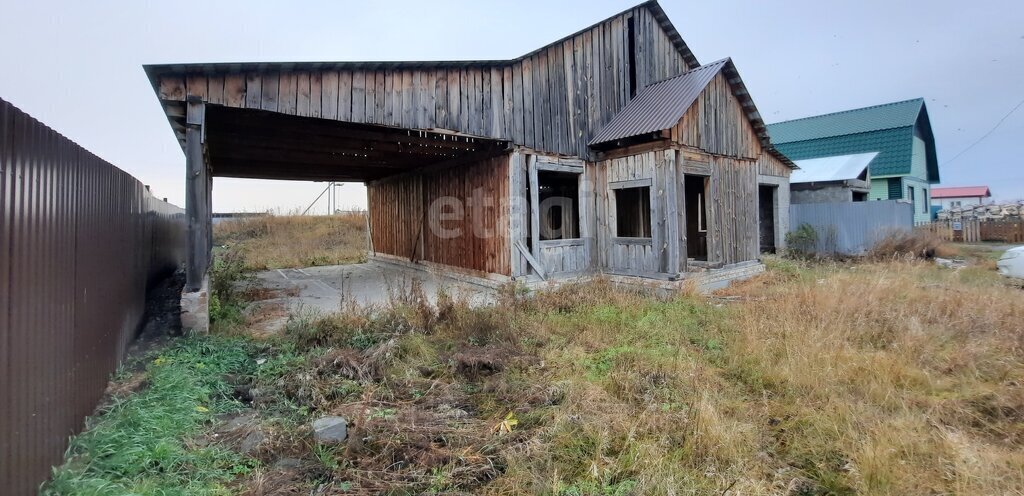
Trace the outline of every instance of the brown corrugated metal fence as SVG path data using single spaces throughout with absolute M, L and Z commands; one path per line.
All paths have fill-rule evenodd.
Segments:
M 152 197 L 139 181 L 0 99 L 0 492 L 13 495 L 32 494 L 49 473 L 51 466 L 60 462 L 69 437 L 81 428 L 83 420 L 94 408 L 144 317 L 146 287 L 179 265 L 184 255 L 184 210 Z

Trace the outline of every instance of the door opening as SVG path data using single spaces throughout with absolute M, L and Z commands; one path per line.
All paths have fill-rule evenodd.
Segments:
M 699 261 L 708 261 L 707 239 L 708 228 L 707 207 L 708 177 L 686 174 L 684 178 L 684 197 L 686 222 L 687 258 Z
M 759 217 L 759 229 L 760 253 L 776 253 L 775 229 L 776 199 L 777 187 L 761 185 L 758 187 Z

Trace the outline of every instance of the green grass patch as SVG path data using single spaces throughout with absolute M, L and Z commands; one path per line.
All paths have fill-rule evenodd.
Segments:
M 52 480 L 42 492 L 48 495 L 211 495 L 230 494 L 226 484 L 256 467 L 257 461 L 214 444 L 201 446 L 191 442 L 211 426 L 216 415 L 240 410 L 243 406 L 232 397 L 232 386 L 223 378 L 228 374 L 267 377 L 284 372 L 287 359 L 275 358 L 269 362 L 274 366 L 257 372 L 255 363 L 256 345 L 241 338 L 189 337 L 147 358 L 145 373 L 147 386 L 132 395 L 114 400 L 89 421 L 87 430 L 72 440 L 65 465 L 55 468 Z

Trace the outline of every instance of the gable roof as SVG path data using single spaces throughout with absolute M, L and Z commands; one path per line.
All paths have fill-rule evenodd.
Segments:
M 924 105 L 922 97 L 915 99 L 872 106 L 776 123 L 768 126 L 773 141 L 777 144 L 890 129 L 915 125 Z
M 793 172 L 790 178 L 790 184 L 854 180 L 861 176 L 868 167 L 870 163 L 878 154 L 877 152 L 816 158 L 795 161 L 799 169 Z
M 975 197 L 991 197 L 990 189 L 986 186 L 969 186 L 965 187 L 935 187 L 931 188 L 931 198 L 952 198 Z
M 647 86 L 621 110 L 590 140 L 589 145 L 593 146 L 643 135 L 668 129 L 677 124 L 707 86 L 720 72 L 724 72 L 735 95 L 746 110 L 746 114 L 763 148 L 788 166 L 795 167 L 792 161 L 780 152 L 771 144 L 766 127 L 735 67 L 730 57 L 689 70 L 679 75 Z
M 870 164 L 871 175 L 875 177 L 906 175 L 913 174 L 914 136 L 921 138 L 925 143 L 926 180 L 931 183 L 938 183 L 940 179 L 934 139 L 926 106 L 923 98 L 908 100 L 786 121 L 769 125 L 768 129 L 773 143 L 785 154 L 794 160 L 876 151 L 880 153 Z
M 209 63 L 167 64 L 149 64 L 143 66 L 154 90 L 158 90 L 158 81 L 161 76 L 173 75 L 250 72 L 281 71 L 349 70 L 458 68 L 477 67 L 501 67 L 516 63 L 573 38 L 607 22 L 638 8 L 646 8 L 658 23 L 689 67 L 700 66 L 697 59 L 669 19 L 657 0 L 649 0 L 603 19 L 596 23 L 516 58 L 509 59 L 419 61 L 381 61 L 281 62 Z

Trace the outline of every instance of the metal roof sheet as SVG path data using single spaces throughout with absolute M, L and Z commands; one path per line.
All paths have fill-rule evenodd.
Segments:
M 910 100 L 884 104 L 781 122 L 767 125 L 772 141 L 777 144 L 853 134 L 903 127 L 914 126 L 924 106 L 924 99 L 918 98 Z
M 913 143 L 913 126 L 861 133 L 786 143 L 780 143 L 776 145 L 781 152 L 795 161 L 815 158 L 862 153 L 879 152 L 878 156 L 870 163 L 870 173 L 872 177 L 879 177 L 910 174 L 911 170 L 911 163 Z
M 724 73 L 734 93 L 745 110 L 745 114 L 764 150 L 789 167 L 796 168 L 795 164 L 772 144 L 765 125 L 747 89 L 730 58 L 724 58 L 646 87 L 609 121 L 587 144 L 593 146 L 660 131 L 670 128 L 679 122 L 704 89 L 719 72 Z
M 878 152 L 834 156 L 794 161 L 800 169 L 793 172 L 790 179 L 790 183 L 803 183 L 841 181 L 857 179 L 868 167 L 872 160 L 877 156 Z
M 588 144 L 593 145 L 647 134 L 670 128 L 678 122 L 704 89 L 729 61 L 727 58 L 702 66 L 679 75 L 648 86 L 637 95 L 596 134 Z
M 931 188 L 931 198 L 951 198 L 974 197 L 991 197 L 990 188 L 986 186 L 967 186 L 965 187 L 935 187 Z

